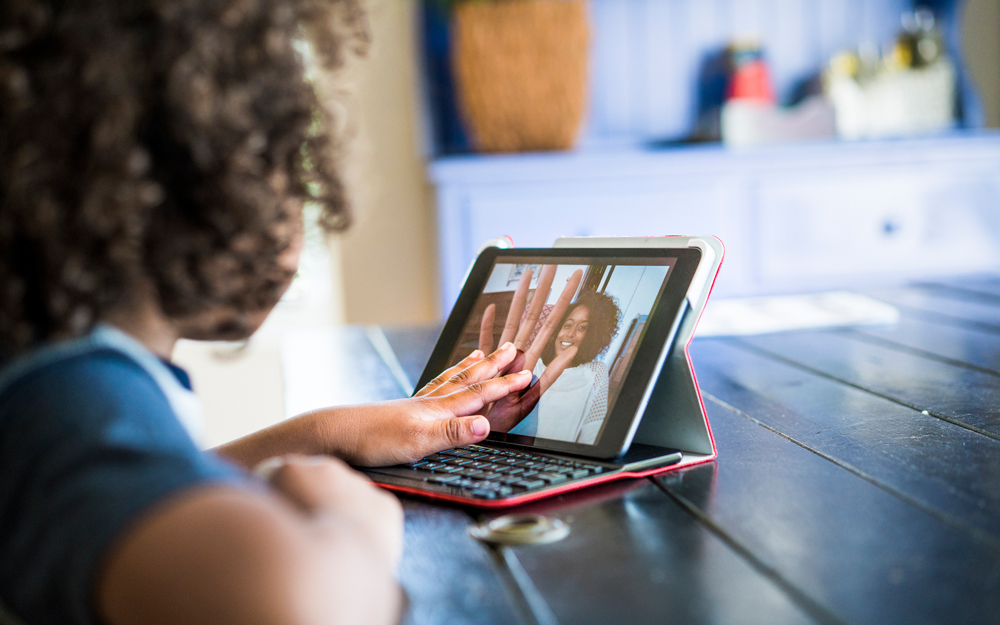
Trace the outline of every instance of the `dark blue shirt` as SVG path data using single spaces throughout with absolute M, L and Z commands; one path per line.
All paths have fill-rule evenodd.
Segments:
M 200 450 L 182 425 L 164 387 L 163 374 L 171 369 L 152 370 L 148 359 L 136 358 L 136 352 L 92 341 L 80 348 L 60 349 L 11 374 L 9 365 L 0 384 L 0 604 L 0 623 L 4 622 L 3 608 L 29 625 L 94 623 L 95 577 L 114 542 L 154 505 L 191 488 L 210 483 L 248 484 L 250 479 L 243 472 Z M 175 369 L 171 381 L 179 386 L 189 386 L 186 375 Z

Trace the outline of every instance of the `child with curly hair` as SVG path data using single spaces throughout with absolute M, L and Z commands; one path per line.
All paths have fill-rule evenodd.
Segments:
M 392 572 L 400 556 L 402 516 L 398 501 L 343 464 L 382 465 L 414 460 L 429 453 L 482 440 L 490 429 L 481 407 L 528 386 L 530 372 L 496 376 L 516 355 L 509 344 L 488 356 L 476 353 L 445 373 L 415 399 L 314 411 L 205 453 L 196 446 L 200 410 L 185 373 L 169 361 L 177 339 L 235 340 L 251 335 L 278 301 L 295 272 L 302 238 L 302 206 L 311 201 L 323 207 L 323 226 L 339 230 L 349 222 L 337 161 L 332 114 L 323 108 L 305 75 L 304 44 L 323 67 L 336 68 L 348 49 L 362 50 L 366 41 L 365 18 L 354 0 L 5 0 L 0 6 L 0 549 L 0 622 L 83 624 L 389 623 L 398 618 L 400 595 Z M 265 467 L 266 480 L 253 476 L 252 467 Z

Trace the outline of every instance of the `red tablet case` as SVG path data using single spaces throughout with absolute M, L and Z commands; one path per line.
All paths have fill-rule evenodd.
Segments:
M 679 450 L 684 454 L 680 463 L 638 471 L 619 471 L 564 485 L 493 500 L 476 499 L 450 495 L 393 484 L 379 483 L 387 489 L 484 508 L 500 508 L 513 506 L 614 480 L 644 477 L 712 461 L 718 455 L 688 350 L 698 322 L 705 308 L 724 256 L 724 245 L 715 236 L 662 236 L 658 237 L 567 237 L 558 239 L 552 247 L 604 248 L 699 248 L 703 255 L 688 291 L 687 298 L 690 309 L 676 335 L 675 345 L 683 345 L 683 349 L 673 349 L 665 360 L 651 396 L 632 442 Z

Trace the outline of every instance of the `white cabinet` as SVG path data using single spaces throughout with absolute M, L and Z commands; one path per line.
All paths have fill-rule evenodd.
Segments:
M 628 235 L 715 234 L 726 244 L 726 257 L 716 289 L 720 295 L 831 288 L 997 268 L 1000 264 L 1000 135 L 978 135 L 907 141 L 813 144 L 737 152 L 718 147 L 662 151 L 628 150 L 614 152 L 452 157 L 433 162 L 430 172 L 438 191 L 439 244 L 443 310 L 447 312 L 457 296 L 464 274 L 483 241 L 509 234 L 519 247 L 549 246 L 556 237 L 570 235 Z

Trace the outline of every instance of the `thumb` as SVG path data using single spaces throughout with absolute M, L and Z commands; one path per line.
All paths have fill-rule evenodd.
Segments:
M 431 428 L 428 444 L 436 448 L 431 451 L 444 450 L 480 442 L 489 434 L 490 428 L 489 422 L 484 416 L 474 415 L 475 416 L 449 418 L 427 423 Z

